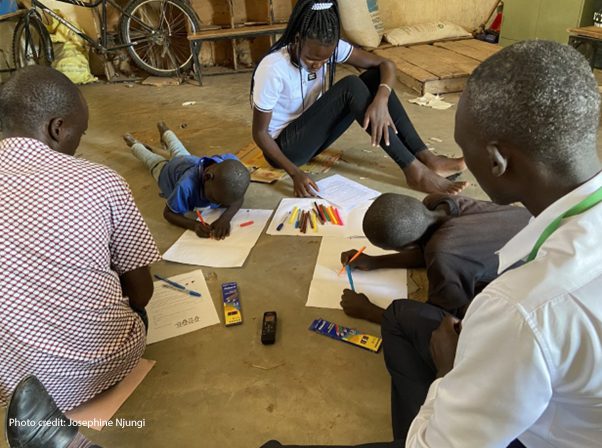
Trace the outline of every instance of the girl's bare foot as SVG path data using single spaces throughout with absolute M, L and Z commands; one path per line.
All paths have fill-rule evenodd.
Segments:
M 451 181 L 441 176 L 426 166 L 419 160 L 414 160 L 412 163 L 403 169 L 408 186 L 412 189 L 427 193 L 457 194 L 467 187 L 469 183 L 465 181 Z
M 442 177 L 446 177 L 466 170 L 466 165 L 463 157 L 456 158 L 452 158 L 445 156 L 435 154 L 427 149 L 417 153 L 416 156 L 424 165 Z

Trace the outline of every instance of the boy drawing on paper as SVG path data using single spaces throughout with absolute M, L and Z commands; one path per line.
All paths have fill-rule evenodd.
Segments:
M 166 206 L 164 210 L 164 216 L 167 221 L 182 228 L 192 230 L 201 238 L 223 239 L 230 234 L 230 221 L 242 205 L 250 180 L 249 173 L 242 163 L 232 154 L 199 157 L 191 155 L 173 132 L 162 121 L 157 124 L 161 138 L 172 158 L 168 160 L 152 151 L 149 147 L 138 141 L 129 133 L 123 137 L 134 155 L 146 165 L 154 179 L 158 182 L 162 197 L 166 197 Z M 223 206 L 227 209 L 212 225 L 197 221 L 195 217 L 190 218 L 186 215 L 198 208 L 208 207 L 215 208 Z
M 394 255 L 371 256 L 363 253 L 349 265 L 354 269 L 369 270 L 392 268 L 426 268 L 429 285 L 428 302 L 458 317 L 462 317 L 472 298 L 497 276 L 497 251 L 527 224 L 531 216 L 525 208 L 510 206 L 501 206 L 490 202 L 474 200 L 468 197 L 433 194 L 426 197 L 422 202 L 409 196 L 387 193 L 377 198 L 367 211 L 363 221 L 363 231 L 372 244 L 385 249 L 399 251 Z M 341 304 L 346 314 L 380 324 L 384 310 L 370 302 L 366 295 L 346 289 L 343 294 Z M 357 251 L 352 250 L 341 253 L 341 263 L 346 264 Z

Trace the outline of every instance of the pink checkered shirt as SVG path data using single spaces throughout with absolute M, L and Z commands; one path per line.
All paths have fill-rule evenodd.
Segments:
M 35 374 L 41 380 L 62 410 L 69 410 L 121 380 L 136 365 L 145 348 L 144 324 L 122 295 L 119 275 L 157 261 L 160 257 L 152 237 L 133 200 L 127 183 L 109 168 L 54 151 L 36 139 L 10 138 L 0 141 L 0 404 L 5 405 L 14 386 L 25 374 Z

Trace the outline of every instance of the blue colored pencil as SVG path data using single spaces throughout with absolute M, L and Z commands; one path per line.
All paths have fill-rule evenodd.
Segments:
M 355 292 L 354 284 L 351 271 L 351 268 L 349 264 L 347 264 L 346 267 L 347 274 L 350 285 L 352 291 Z

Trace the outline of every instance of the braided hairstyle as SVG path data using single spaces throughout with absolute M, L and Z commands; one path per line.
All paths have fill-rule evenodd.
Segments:
M 330 45 L 335 44 L 335 49 L 327 63 L 329 67 L 328 74 L 328 87 L 333 86 L 335 74 L 337 55 L 337 45 L 340 38 L 340 21 L 338 5 L 336 0 L 298 0 L 293 9 L 286 28 L 281 36 L 262 58 L 287 46 L 293 65 L 297 67 L 301 77 L 301 62 L 299 56 L 300 51 L 306 40 L 310 39 L 319 41 L 322 45 Z M 252 103 L 252 99 L 254 84 L 254 75 L 260 60 L 254 70 L 251 80 L 250 94 Z M 292 46 L 297 39 L 298 44 L 295 52 Z

